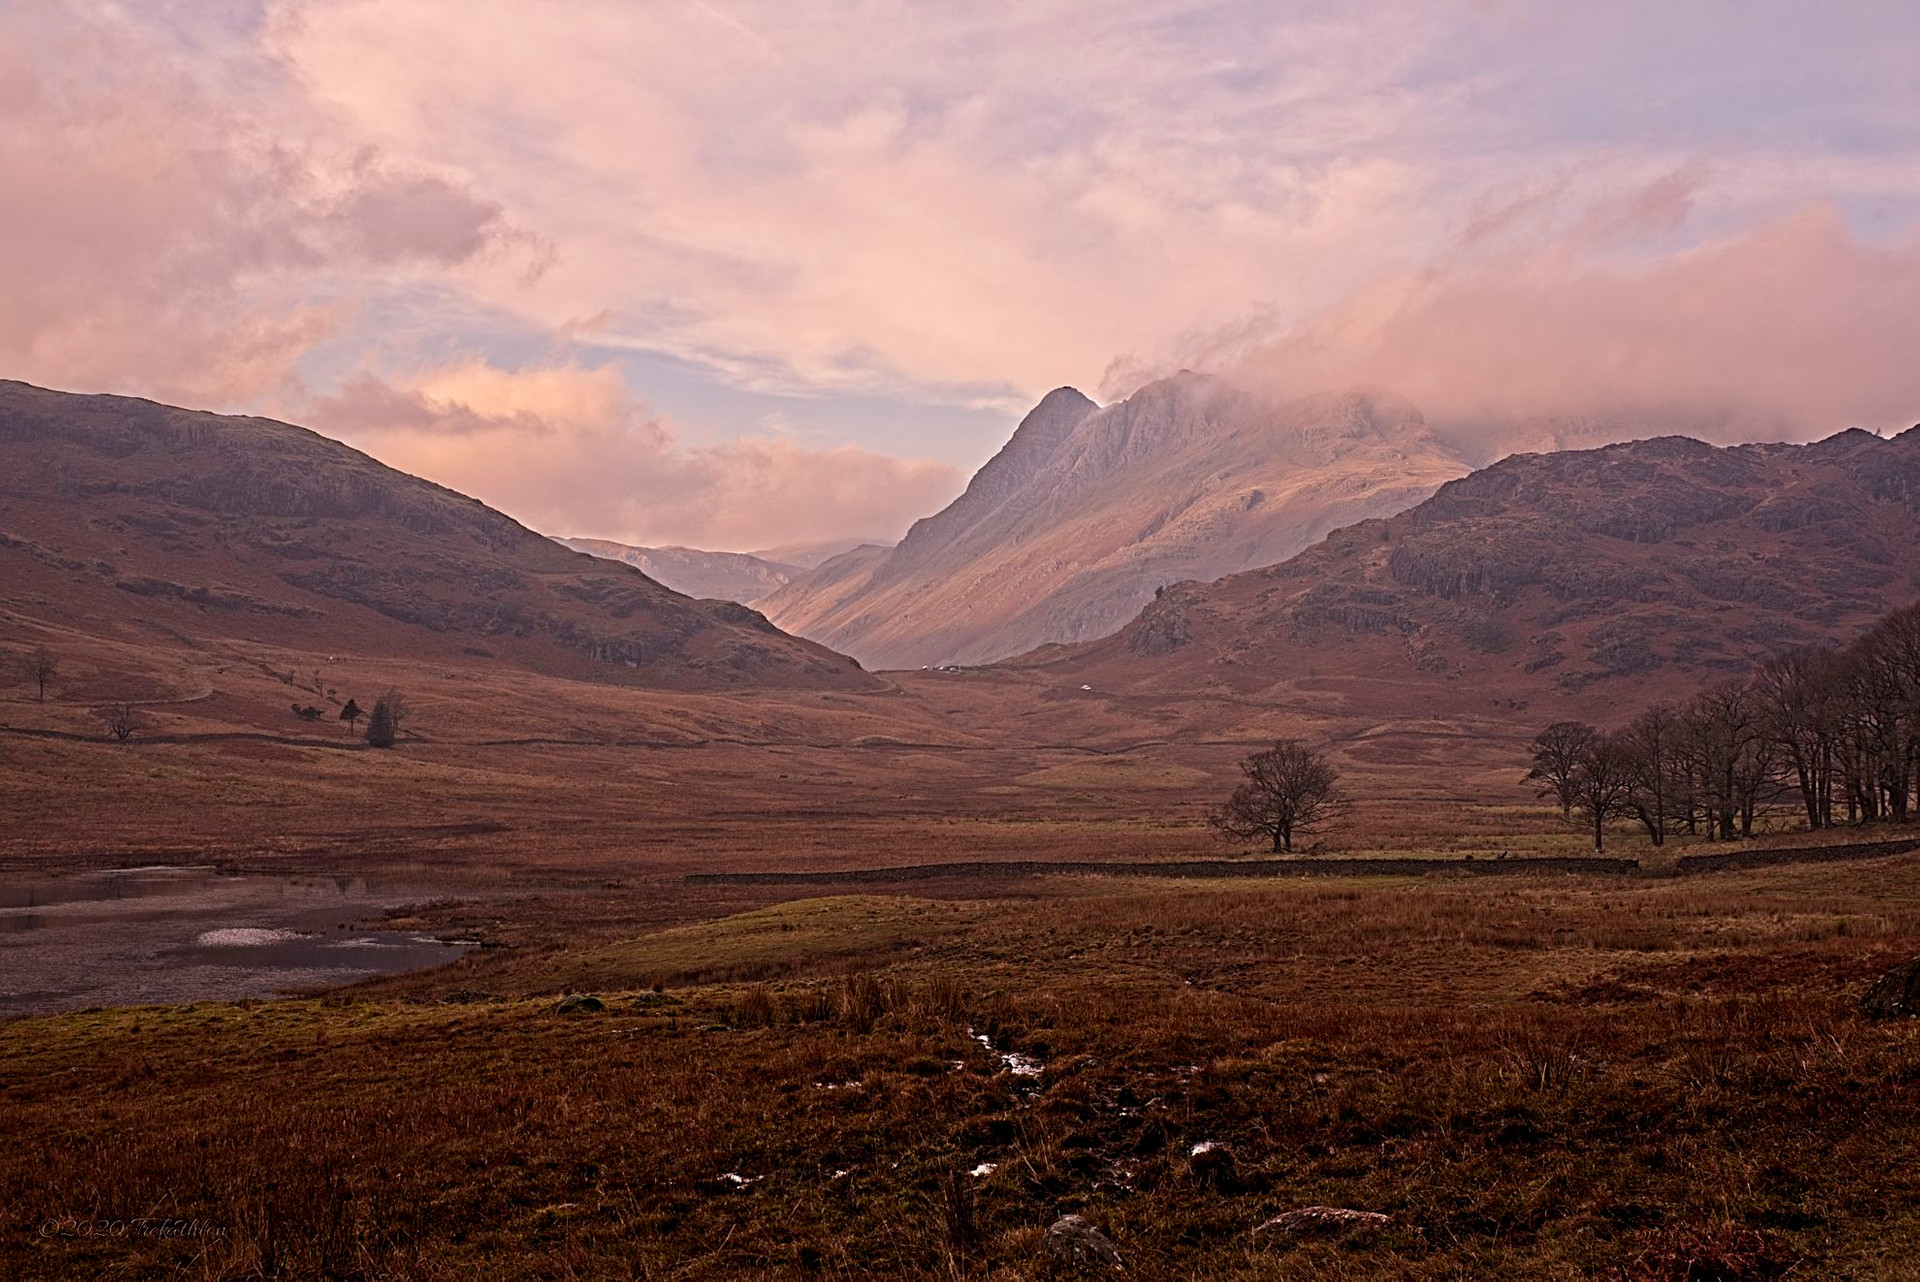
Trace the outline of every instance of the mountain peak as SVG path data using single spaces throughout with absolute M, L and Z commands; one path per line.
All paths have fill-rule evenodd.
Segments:
M 1005 445 L 973 476 L 965 492 L 941 512 L 916 522 L 899 545 L 902 559 L 911 559 L 963 535 L 1027 483 L 1047 464 L 1059 447 L 1083 420 L 1100 409 L 1096 403 L 1074 388 L 1065 385 L 1048 393 L 1021 421 Z
M 1077 389 L 1069 385 L 1062 385 L 1047 393 L 1025 417 L 1029 419 L 1042 414 L 1071 413 L 1077 411 L 1083 413 L 1099 408 L 1098 404 Z
M 1048 395 L 949 508 L 918 523 L 892 555 L 863 562 L 858 573 L 803 574 L 762 603 L 782 625 L 884 667 L 983 662 L 1051 641 L 1082 640 L 1119 628 L 1166 582 L 1209 578 L 1286 558 L 1336 526 L 1400 510 L 1466 469 L 1433 438 L 1413 406 L 1388 396 L 1336 395 L 1277 406 L 1221 376 L 1183 370 L 1102 408 L 1067 387 Z

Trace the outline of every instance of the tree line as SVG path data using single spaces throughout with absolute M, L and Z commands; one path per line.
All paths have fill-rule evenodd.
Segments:
M 370 713 L 360 707 L 356 699 L 349 698 L 337 717 L 348 725 L 349 733 L 357 733 L 360 720 L 366 720 L 365 741 L 373 748 L 390 748 L 396 745 L 409 710 L 404 695 L 397 689 L 390 689 L 376 699 Z M 116 741 L 124 742 L 150 726 L 150 721 L 131 700 L 117 700 L 94 708 L 93 713 Z M 48 687 L 60 673 L 60 657 L 45 645 L 37 646 L 22 658 L 27 678 L 34 684 L 38 701 L 45 703 Z M 319 721 L 325 713 L 319 705 L 293 703 L 292 714 L 306 721 Z M 8 665 L 7 655 L 0 651 L 0 671 Z M 316 669 L 315 687 L 322 684 Z
M 1616 819 L 1636 819 L 1656 846 L 1677 830 L 1719 841 L 1752 835 L 1757 821 L 1769 812 L 1792 807 L 1812 829 L 1908 818 L 1920 797 L 1920 603 L 1889 614 L 1846 646 L 1804 646 L 1775 655 L 1749 675 L 1712 685 L 1684 703 L 1659 703 L 1610 733 L 1576 720 L 1551 724 L 1533 741 L 1530 780 L 1557 802 L 1568 820 L 1578 814 L 1602 849 L 1606 824 Z

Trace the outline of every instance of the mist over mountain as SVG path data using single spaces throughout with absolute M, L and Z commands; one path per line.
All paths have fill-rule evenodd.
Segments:
M 800 576 L 759 603 L 778 625 L 883 668 L 992 661 L 1046 642 L 1097 638 L 1123 625 L 1167 582 L 1220 575 L 1284 559 L 1337 526 L 1400 510 L 1468 469 L 1457 453 L 1433 435 L 1414 406 L 1391 396 L 1323 395 L 1274 404 L 1225 379 L 1184 371 L 1103 408 L 1069 387 L 1043 398 L 953 505 L 921 521 L 891 550 L 857 549 Z
M 569 549 L 631 565 L 672 590 L 699 599 L 721 599 L 748 605 L 787 583 L 802 570 L 798 565 L 782 563 L 746 553 L 717 552 L 681 547 L 641 547 L 600 539 L 562 538 L 555 540 Z
M 1788 646 L 1848 640 L 1881 615 L 1920 595 L 1920 427 L 1888 440 L 1856 428 L 1816 443 L 1716 446 L 1675 436 L 1582 450 L 1517 455 L 1449 483 L 1407 512 L 1346 526 L 1283 563 L 1203 583 L 1175 584 L 1113 637 L 1077 647 L 1048 647 L 1023 658 L 1104 689 L 1227 691 L 1289 701 L 1302 708 L 1394 715 L 1535 707 L 1607 718 L 1668 693 L 1691 692 L 1705 677 L 1737 673 Z
M 833 558 L 861 547 L 891 548 L 895 540 L 876 536 L 797 542 L 753 550 L 748 554 L 761 560 L 804 569 L 812 569 Z

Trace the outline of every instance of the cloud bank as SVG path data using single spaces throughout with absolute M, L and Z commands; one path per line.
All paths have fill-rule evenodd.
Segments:
M 510 371 L 471 361 L 414 375 L 395 383 L 366 372 L 304 406 L 303 421 L 359 445 L 392 465 L 471 494 L 502 494 L 502 508 L 534 529 L 561 535 L 582 532 L 642 545 L 680 543 L 719 550 L 746 550 L 778 543 L 834 539 L 854 528 L 898 537 L 914 519 L 951 501 L 964 483 L 959 471 L 943 464 L 894 458 L 851 447 L 808 448 L 783 439 L 743 439 L 702 446 L 686 444 L 629 391 L 614 369 L 562 366 Z
M 1920 224 L 1920 81 L 1910 73 L 1920 13 L 1893 0 L 1816 7 L 1787 0 L 1544 6 L 1489 0 L 979 0 L 961 7 L 763 0 L 571 0 L 559 7 L 500 0 L 66 0 L 0 8 L 0 373 L 47 384 L 296 417 L 311 408 L 375 451 L 533 520 L 577 533 L 691 542 L 749 536 L 781 513 L 772 542 L 869 531 L 891 493 L 918 503 L 995 450 L 1023 408 L 1061 382 L 1113 397 L 1178 364 L 1237 368 L 1286 392 L 1385 382 L 1449 418 L 1610 413 L 1697 415 L 1757 433 L 1911 421 L 1913 384 L 1896 336 L 1912 330 L 1914 232 Z
M 1920 243 L 1865 246 L 1831 205 L 1818 205 L 1729 238 L 1646 260 L 1605 258 L 1585 230 L 1526 252 L 1483 255 L 1386 277 L 1282 336 L 1227 364 L 1253 384 L 1282 395 L 1354 386 L 1391 388 L 1418 403 L 1431 419 L 1456 425 L 1491 424 L 1536 418 L 1610 417 L 1625 429 L 1707 425 L 1710 433 L 1744 439 L 1805 438 L 1856 426 L 1900 430 L 1920 419 L 1920 362 L 1914 359 L 1914 334 L 1920 334 Z
M 479 261 L 508 234 L 499 205 L 476 196 L 458 179 L 324 136 L 296 104 L 281 104 L 281 129 L 267 129 L 260 104 L 236 105 L 169 39 L 108 7 L 15 7 L 0 15 L 0 278 L 6 282 L 6 305 L 0 308 L 0 361 L 17 376 L 85 390 L 129 391 L 196 404 L 240 406 L 285 387 L 301 355 L 351 323 L 351 300 L 332 282 L 361 273 L 406 281 Z

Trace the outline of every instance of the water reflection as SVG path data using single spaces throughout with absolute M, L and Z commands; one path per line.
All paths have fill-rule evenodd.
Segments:
M 398 906 L 440 897 L 442 889 L 420 880 L 350 874 L 306 875 L 229 874 L 208 866 L 157 866 L 67 875 L 0 877 L 0 1016 L 99 1005 L 270 996 L 445 963 L 463 953 L 471 944 L 446 942 L 418 932 L 360 929 L 357 923 Z

